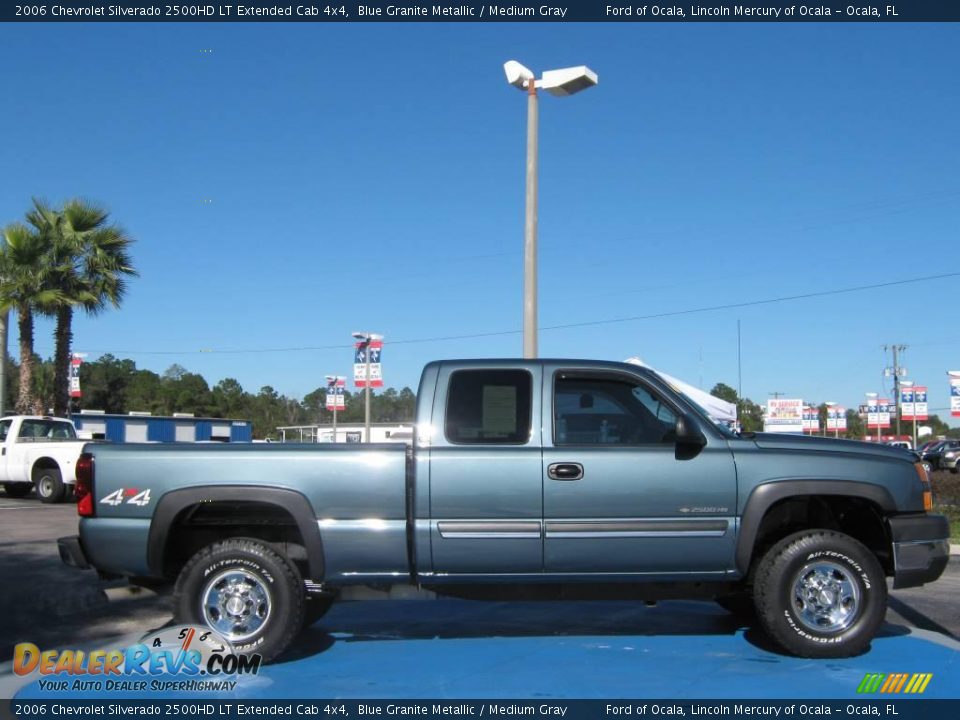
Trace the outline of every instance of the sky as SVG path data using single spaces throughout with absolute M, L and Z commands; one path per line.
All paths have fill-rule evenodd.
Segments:
M 723 381 L 760 403 L 771 393 L 856 407 L 871 390 L 890 396 L 883 345 L 907 344 L 903 359 L 911 380 L 930 386 L 930 410 L 949 415 L 946 371 L 960 369 L 957 275 L 846 293 L 751 305 L 760 301 L 954 273 L 960 223 L 960 77 L 955 68 L 960 26 L 921 24 L 363 24 L 87 24 L 10 24 L 0 28 L 3 109 L 0 113 L 0 223 L 21 219 L 34 195 L 57 203 L 78 195 L 103 203 L 136 240 L 133 252 L 138 273 L 121 308 L 74 322 L 74 349 L 94 359 L 108 352 L 160 373 L 176 362 L 212 384 L 231 376 L 253 393 L 265 385 L 299 398 L 322 384 L 324 375 L 352 373 L 351 331 L 383 333 L 383 372 L 387 386 L 416 388 L 422 364 L 442 357 L 517 357 L 521 352 L 526 98 L 504 81 L 502 62 L 515 58 L 536 71 L 585 64 L 599 74 L 599 86 L 569 98 L 540 95 L 540 356 L 621 360 L 633 356 L 706 390 Z M 40 319 L 35 348 L 45 358 L 53 352 L 52 324 Z

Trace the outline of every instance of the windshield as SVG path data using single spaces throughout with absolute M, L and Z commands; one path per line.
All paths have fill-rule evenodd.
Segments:
M 683 397 L 697 412 L 702 418 L 707 420 L 726 437 L 731 438 L 738 438 L 740 435 L 723 421 L 718 420 L 711 416 L 709 412 L 688 395 L 684 393 L 680 393 Z

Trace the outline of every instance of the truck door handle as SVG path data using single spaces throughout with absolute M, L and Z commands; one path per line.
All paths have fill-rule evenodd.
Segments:
M 584 475 L 583 465 L 577 463 L 554 463 L 548 466 L 548 477 L 554 480 L 569 481 L 580 480 Z

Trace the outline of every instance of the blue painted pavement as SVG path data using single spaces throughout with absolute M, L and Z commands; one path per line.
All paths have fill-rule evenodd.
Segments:
M 809 660 L 787 656 L 773 649 L 760 632 L 739 627 L 732 617 L 710 602 L 665 602 L 652 609 L 635 602 L 476 602 L 455 600 L 415 601 L 356 601 L 335 606 L 328 615 L 304 631 L 285 661 L 265 666 L 258 676 L 242 676 L 232 692 L 203 692 L 203 699 L 410 698 L 614 699 L 619 698 L 679 699 L 724 698 L 859 699 L 960 698 L 960 643 L 939 635 L 887 623 L 866 654 L 843 660 Z M 858 695 L 856 689 L 867 673 L 934 673 L 924 695 Z M 170 692 L 69 692 L 70 699 L 152 699 L 174 697 Z M 19 690 L 17 699 L 63 698 L 65 694 L 42 690 L 34 681 Z

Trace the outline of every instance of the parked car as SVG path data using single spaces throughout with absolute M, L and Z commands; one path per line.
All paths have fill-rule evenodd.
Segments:
M 935 439 L 933 440 L 929 440 L 918 446 L 917 451 L 922 454 L 929 450 L 934 446 L 944 441 L 940 439 Z
M 34 486 L 41 501 L 47 503 L 60 503 L 70 494 L 75 482 L 75 466 L 85 443 L 79 440 L 74 426 L 69 419 L 44 416 L 11 416 L 0 419 L 0 479 L 8 496 L 15 497 L 25 497 Z
M 954 474 L 958 473 L 958 460 L 960 460 L 960 447 L 954 447 L 945 449 L 940 460 L 940 466 L 941 468 L 950 470 Z
M 922 455 L 924 461 L 929 462 L 933 470 L 937 470 L 941 468 L 944 454 L 946 451 L 953 450 L 960 448 L 960 440 L 955 440 L 949 439 L 940 441 L 935 444 L 926 450 Z
M 784 650 L 805 657 L 844 657 L 864 653 L 885 618 L 888 576 L 899 589 L 936 581 L 949 560 L 949 525 L 945 516 L 932 513 L 932 490 L 926 472 L 908 451 L 854 441 L 778 434 L 737 433 L 716 425 L 700 407 L 649 368 L 620 363 L 578 360 L 452 360 L 427 364 L 418 389 L 414 443 L 285 445 L 88 445 L 77 466 L 79 535 L 58 540 L 62 561 L 158 587 L 172 585 L 176 621 L 204 625 L 223 635 L 239 651 L 269 659 L 281 654 L 304 625 L 321 617 L 337 596 L 359 586 L 410 585 L 443 594 L 479 599 L 631 597 L 639 601 L 668 597 L 714 599 L 729 609 L 750 603 L 767 635 Z
M 923 460 L 922 455 L 917 451 L 909 451 L 914 459 L 914 462 L 920 463 L 928 474 L 932 471 L 932 467 L 929 462 Z
M 893 441 L 888 441 L 884 444 L 891 447 L 895 447 L 907 450 L 912 450 L 913 448 L 911 441 L 899 440 L 891 440 Z

